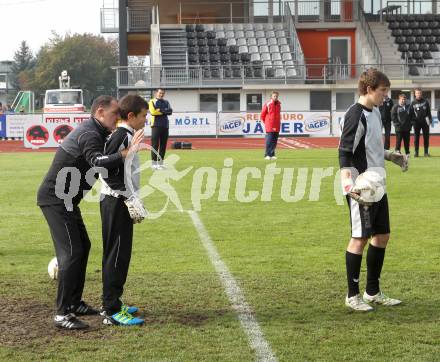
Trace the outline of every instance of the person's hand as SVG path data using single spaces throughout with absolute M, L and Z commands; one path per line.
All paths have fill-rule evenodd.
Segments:
M 401 167 L 402 172 L 406 172 L 408 169 L 408 165 L 409 157 L 400 153 L 395 151 L 385 150 L 384 156 L 385 160 L 388 160 Z
M 350 176 L 349 178 L 346 178 L 342 179 L 342 186 L 344 194 L 348 195 L 351 198 L 356 201 L 361 205 L 367 206 L 371 206 L 372 204 L 373 203 L 367 201 L 362 198 L 361 193 L 363 190 L 367 190 L 366 188 L 362 189 L 359 188 L 355 186 L 353 181 Z
M 144 128 L 140 128 L 142 129 L 137 130 L 134 135 L 128 148 L 121 151 L 122 157 L 126 158 L 129 154 L 138 152 L 139 148 L 140 143 L 141 144 L 144 139 Z

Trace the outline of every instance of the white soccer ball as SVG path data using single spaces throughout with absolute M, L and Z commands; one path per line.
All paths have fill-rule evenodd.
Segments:
M 379 202 L 383 197 L 385 193 L 385 182 L 384 177 L 375 171 L 365 171 L 356 178 L 355 187 L 361 190 L 360 195 L 362 199 L 368 202 Z
M 56 280 L 58 275 L 58 265 L 57 258 L 55 257 L 49 262 L 48 267 L 48 273 L 51 279 Z

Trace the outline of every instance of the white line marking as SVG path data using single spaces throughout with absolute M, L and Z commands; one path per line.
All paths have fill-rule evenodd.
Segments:
M 244 295 L 239 286 L 226 265 L 221 259 L 216 248 L 205 227 L 200 219 L 198 214 L 194 211 L 187 211 L 190 216 L 195 227 L 198 233 L 202 243 L 224 287 L 229 300 L 237 314 L 242 327 L 247 334 L 250 346 L 255 352 L 257 361 L 278 361 L 273 353 L 270 346 L 264 337 L 263 333 L 256 319 L 253 314 L 252 309 L 246 301 Z
M 294 146 L 289 144 L 286 142 L 280 139 L 279 138 L 278 143 L 287 148 L 292 149 L 296 149 L 298 148 Z

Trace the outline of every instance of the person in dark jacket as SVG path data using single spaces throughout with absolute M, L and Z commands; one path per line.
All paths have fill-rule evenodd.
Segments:
M 134 154 L 132 159 L 127 160 L 117 168 L 108 171 L 107 177 L 100 175 L 102 186 L 100 207 L 102 223 L 103 250 L 102 269 L 103 290 L 102 307 L 103 324 L 133 326 L 143 324 L 143 320 L 132 315 L 138 311 L 138 307 L 125 305 L 120 300 L 122 295 L 128 272 L 131 257 L 133 237 L 133 224 L 143 221 L 132 217 L 126 203 L 128 199 L 137 199 L 137 203 L 143 205 L 138 193 L 140 186 L 140 175 L 137 171 L 140 166 L 138 154 Z M 117 128 L 110 136 L 105 145 L 104 154 L 113 154 L 129 147 L 136 131 L 144 128 L 148 105 L 145 99 L 137 95 L 126 95 L 119 102 L 121 121 Z
M 383 103 L 379 107 L 382 123 L 385 132 L 384 149 L 390 150 L 390 147 L 391 124 L 391 111 L 394 105 L 392 100 L 387 95 L 384 99 Z
M 414 157 L 419 157 L 419 146 L 420 132 L 423 131 L 424 149 L 424 156 L 429 158 L 429 137 L 430 127 L 432 123 L 432 118 L 430 104 L 427 100 L 422 97 L 422 92 L 421 88 L 415 88 L 415 98 L 411 104 L 411 112 L 413 117 L 414 135 L 414 149 L 415 147 Z
M 95 182 L 98 174 L 98 168 L 112 169 L 121 165 L 123 160 L 132 149 L 128 149 L 107 155 L 103 155 L 105 141 L 115 126 L 120 113 L 117 101 L 109 96 L 100 96 L 94 101 L 91 111 L 92 117 L 81 124 L 67 136 L 57 150 L 52 163 L 38 191 L 37 202 L 48 224 L 54 244 L 58 265 L 58 278 L 57 309 L 54 323 L 56 327 L 69 330 L 88 328 L 87 324 L 81 321 L 76 316 L 98 314 L 97 310 L 86 304 L 82 299 L 82 295 L 85 281 L 86 269 L 90 247 L 90 240 L 78 205 L 86 193 L 91 189 Z M 133 140 L 131 145 L 137 145 L 143 140 L 143 134 L 137 133 Z
M 276 160 L 275 151 L 276 148 L 280 130 L 281 114 L 281 104 L 278 98 L 280 93 L 273 91 L 271 95 L 271 99 L 263 105 L 262 111 L 260 117 L 265 126 L 266 136 L 265 160 Z
M 391 111 L 391 117 L 393 124 L 395 128 L 396 136 L 396 143 L 395 150 L 400 152 L 402 140 L 404 144 L 405 154 L 408 155 L 410 154 L 410 134 L 412 126 L 412 113 L 410 110 L 410 105 L 406 101 L 406 94 L 400 94 L 398 104 L 394 105 Z
M 152 161 L 152 169 L 162 169 L 165 167 L 163 163 L 165 156 L 167 143 L 169 135 L 169 121 L 168 116 L 172 114 L 172 109 L 168 101 L 164 99 L 165 92 L 162 88 L 157 89 L 155 98 L 151 99 L 148 104 L 151 115 L 151 143 L 152 149 L 151 153 Z

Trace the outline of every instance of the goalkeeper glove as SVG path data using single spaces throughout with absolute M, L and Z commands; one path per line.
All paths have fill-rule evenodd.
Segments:
M 363 199 L 361 195 L 361 191 L 365 190 L 369 190 L 371 188 L 360 188 L 355 186 L 353 181 L 350 176 L 350 178 L 343 178 L 342 183 L 343 193 L 356 201 L 361 205 L 367 206 L 371 206 L 373 204 Z
M 133 220 L 133 223 L 140 223 L 147 215 L 148 214 L 143 204 L 141 199 L 134 195 L 132 195 L 124 201 L 126 205 L 129 212 L 130 216 Z
M 408 169 L 408 165 L 409 157 L 406 155 L 401 154 L 395 151 L 385 150 L 384 155 L 385 160 L 390 161 L 397 165 L 401 167 L 402 172 L 406 172 Z

